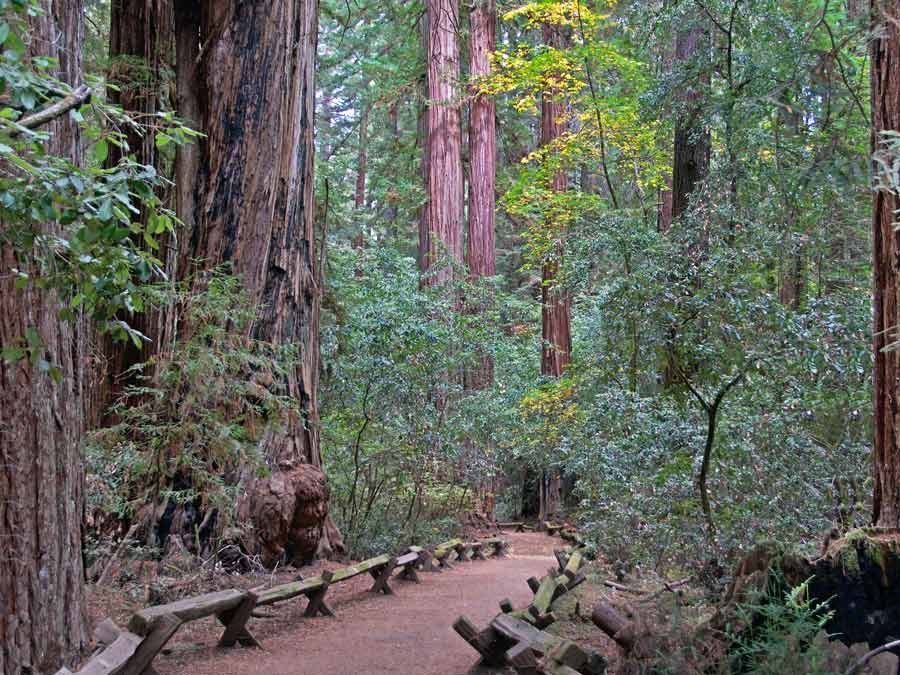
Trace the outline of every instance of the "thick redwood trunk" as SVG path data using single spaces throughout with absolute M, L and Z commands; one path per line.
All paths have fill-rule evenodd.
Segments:
M 463 263 L 463 174 L 461 150 L 461 118 L 458 97 L 458 83 L 460 68 L 457 34 L 459 30 L 459 0 L 428 0 L 427 80 L 428 94 L 427 125 L 428 160 L 427 193 L 427 241 L 424 247 L 424 268 L 430 272 L 426 283 L 436 284 L 444 282 L 452 276 L 452 268 L 447 264 L 436 270 L 431 269 L 435 261 L 448 257 L 451 263 Z
M 59 313 L 63 306 L 55 296 L 29 285 L 25 290 L 14 289 L 12 268 L 28 267 L 33 261 L 16 257 L 7 246 L 0 253 L 0 348 L 11 347 L 31 329 L 36 330 L 45 347 L 42 357 L 59 368 L 65 378 L 58 384 L 26 359 L 13 365 L 0 358 L 0 551 L 0 674 L 53 673 L 64 663 L 71 666 L 87 643 L 81 546 L 81 531 L 83 508 L 83 466 L 79 444 L 83 430 L 84 408 L 84 346 L 87 334 L 80 322 L 60 322 Z M 30 18 L 32 54 L 57 57 L 59 78 L 74 86 L 81 82 L 82 3 L 78 0 L 43 1 L 44 15 Z M 79 162 L 82 156 L 79 129 L 66 114 L 42 129 L 53 134 L 47 145 L 48 152 Z M 58 224 L 46 224 L 46 232 L 58 231 Z
M 135 118 L 150 123 L 161 110 L 171 110 L 171 103 L 166 100 L 165 74 L 172 61 L 173 16 L 171 3 L 166 0 L 113 0 L 110 4 L 109 65 L 108 78 L 116 87 L 109 90 L 109 99 Z M 130 341 L 113 341 L 107 336 L 98 336 L 105 357 L 103 377 L 96 378 L 93 406 L 95 414 L 89 417 L 88 423 L 95 426 L 106 414 L 106 409 L 131 381 L 122 376 L 129 368 L 148 359 L 158 351 L 164 326 L 173 317 L 167 317 L 165 309 L 148 308 L 145 312 L 125 318 L 133 327 L 151 339 L 138 348 Z M 127 150 L 111 144 L 106 166 L 115 167 L 125 155 L 131 155 L 139 163 L 155 167 L 160 174 L 165 172 L 162 159 L 157 152 L 154 133 L 146 129 L 142 133 L 130 125 L 120 129 L 128 144 Z M 162 236 L 159 257 L 165 261 L 173 243 L 170 237 Z M 138 246 L 147 246 L 141 239 Z
M 689 86 L 684 90 L 683 99 L 684 109 L 678 117 L 675 127 L 671 219 L 678 219 L 689 206 L 689 196 L 698 184 L 702 182 L 708 173 L 710 157 L 710 138 L 709 131 L 702 119 L 702 106 L 703 86 L 706 81 L 706 77 L 700 77 L 698 86 Z M 682 64 L 703 56 L 703 50 L 707 48 L 707 33 L 700 27 L 696 27 L 680 32 L 676 35 L 675 61 Z
M 203 1 L 199 3 L 201 59 L 197 80 L 201 127 L 207 137 L 200 147 L 197 189 L 193 197 L 194 254 L 208 267 L 229 263 L 260 312 L 250 332 L 253 338 L 276 345 L 294 345 L 299 349 L 297 365 L 288 376 L 287 389 L 300 405 L 284 426 L 265 435 L 260 447 L 274 472 L 271 479 L 253 482 L 239 506 L 239 517 L 252 519 L 265 559 L 274 561 L 283 554 L 300 561 L 341 546 L 340 537 L 327 518 L 328 493 L 321 467 L 317 397 L 319 353 L 319 314 L 320 298 L 314 237 L 313 155 L 314 81 L 317 35 L 317 3 L 313 0 L 244 3 Z M 179 58 L 191 47 L 179 37 Z
M 875 358 L 874 381 L 874 447 L 873 460 L 874 490 L 873 514 L 876 525 L 894 528 L 900 526 L 900 350 L 882 352 L 886 344 L 896 341 L 900 319 L 900 237 L 895 226 L 900 200 L 896 194 L 881 190 L 874 194 L 873 212 L 874 272 L 874 348 Z M 872 0 L 872 14 L 879 37 L 871 41 L 871 98 L 874 150 L 880 150 L 880 131 L 900 131 L 900 29 L 895 21 L 900 14 L 900 0 Z

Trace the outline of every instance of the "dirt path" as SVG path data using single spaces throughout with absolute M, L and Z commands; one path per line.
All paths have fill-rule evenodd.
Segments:
M 426 675 L 462 675 L 486 670 L 473 668 L 477 655 L 453 630 L 451 625 L 458 615 L 465 614 L 478 625 L 483 625 L 499 611 L 498 602 L 507 596 L 519 607 L 532 598 L 525 581 L 529 576 L 542 576 L 553 563 L 552 548 L 561 545 L 560 540 L 541 533 L 507 534 L 513 549 L 509 558 L 459 564 L 444 573 L 421 573 L 422 584 L 393 581 L 394 596 L 374 596 L 361 590 L 336 606 L 337 618 L 298 619 L 258 633 L 259 619 L 251 627 L 264 644 L 264 650 L 235 648 L 227 650 L 204 648 L 187 655 L 176 650 L 173 654 L 157 658 L 155 665 L 161 675 L 235 675 L 252 674 L 291 675 L 368 675 L 415 672 Z

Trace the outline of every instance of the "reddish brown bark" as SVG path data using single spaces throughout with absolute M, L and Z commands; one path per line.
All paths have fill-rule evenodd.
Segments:
M 469 133 L 469 230 L 466 261 L 472 277 L 494 276 L 495 272 L 495 201 L 496 165 L 495 102 L 491 97 L 476 95 L 471 102 Z M 496 11 L 494 0 L 479 0 L 469 13 L 470 33 L 470 74 L 473 79 L 482 78 L 491 74 L 490 55 L 494 52 L 496 41 L 495 33 Z
M 207 137 L 201 146 L 199 180 L 194 206 L 195 252 L 209 268 L 226 262 L 242 277 L 246 290 L 260 313 L 250 332 L 253 338 L 277 345 L 297 345 L 300 360 L 288 377 L 288 390 L 300 406 L 283 429 L 266 434 L 261 448 L 276 474 L 249 497 L 268 494 L 275 483 L 297 476 L 306 480 L 309 473 L 294 470 L 301 463 L 321 468 L 317 398 L 319 353 L 319 292 L 314 234 L 313 158 L 314 74 L 317 37 L 317 3 L 313 0 L 292 0 L 288 2 L 223 3 L 205 0 L 199 4 L 201 21 L 200 120 Z M 322 509 L 304 506 L 303 536 L 282 544 L 299 560 L 341 544 L 339 535 L 327 519 L 327 494 Z M 258 505 L 252 502 L 245 511 L 253 513 Z M 296 535 L 298 522 L 291 523 L 290 531 Z M 304 487 L 296 485 L 297 499 Z M 258 529 L 272 524 L 256 522 Z
M 463 263 L 463 175 L 461 149 L 461 121 L 458 86 L 460 60 L 457 39 L 459 16 L 458 0 L 428 0 L 427 82 L 428 92 L 427 127 L 428 159 L 427 196 L 427 241 L 424 246 L 424 268 L 429 271 L 426 283 L 441 284 L 452 277 L 452 268 L 447 264 L 436 270 L 430 269 L 438 259 L 449 258 L 450 263 Z
M 570 319 L 571 300 L 568 293 L 558 285 L 556 277 L 559 269 L 558 260 L 550 260 L 544 263 L 542 270 L 542 338 L 541 369 L 542 374 L 557 377 L 561 376 L 565 366 L 570 362 L 571 344 Z M 540 144 L 544 146 L 553 144 L 565 132 L 564 107 L 555 97 L 553 92 L 545 92 L 542 97 L 541 114 L 541 129 Z M 561 47 L 561 37 L 558 27 L 545 25 L 543 31 L 544 40 L 547 45 L 556 48 Z M 553 178 L 551 187 L 555 191 L 562 192 L 567 189 L 567 175 L 562 171 L 558 171 Z M 561 258 L 563 252 L 560 244 L 557 254 Z M 549 228 L 557 228 L 556 224 L 548 223 Z
M 36 330 L 44 345 L 41 357 L 60 369 L 64 379 L 57 384 L 26 358 L 12 365 L 0 358 L 0 674 L 52 673 L 64 664 L 71 666 L 87 643 L 81 544 L 81 527 L 83 508 L 83 466 L 79 443 L 83 432 L 86 330 L 82 321 L 62 322 L 58 315 L 63 306 L 54 294 L 29 286 L 21 291 L 14 288 L 14 267 L 39 275 L 29 254 L 18 256 L 6 245 L 0 252 L 0 348 L 14 347 L 30 328 Z M 28 18 L 31 31 L 30 54 L 58 58 L 57 77 L 73 86 L 80 84 L 83 31 L 81 0 L 42 1 L 43 15 Z M 82 152 L 79 129 L 67 114 L 40 129 L 53 135 L 46 145 L 48 153 L 81 162 Z M 41 229 L 51 234 L 59 231 L 59 225 L 50 222 Z
M 896 227 L 897 213 L 900 203 L 896 194 L 880 189 L 873 196 L 874 346 L 875 359 L 874 376 L 874 441 L 873 464 L 874 488 L 873 515 L 877 526 L 900 527 L 900 350 L 883 352 L 886 345 L 897 340 L 900 312 L 900 238 Z M 895 20 L 900 16 L 900 0 L 873 0 L 871 6 L 876 38 L 871 41 L 871 99 L 873 134 L 873 150 L 882 150 L 880 133 L 884 131 L 900 131 L 900 28 Z
M 359 137 L 357 159 L 357 173 L 354 205 L 356 209 L 361 209 L 365 206 L 366 193 L 367 149 L 368 116 L 369 116 L 368 106 L 362 108 L 359 126 Z
M 689 196 L 698 184 L 702 182 L 708 173 L 710 157 L 710 134 L 702 119 L 702 107 L 703 87 L 708 79 L 702 75 L 698 80 L 701 86 L 687 86 L 682 95 L 684 109 L 677 119 L 675 129 L 672 186 L 672 220 L 680 217 L 689 206 Z M 675 60 L 683 65 L 702 56 L 702 50 L 706 47 L 707 33 L 699 26 L 678 33 L 676 37 Z

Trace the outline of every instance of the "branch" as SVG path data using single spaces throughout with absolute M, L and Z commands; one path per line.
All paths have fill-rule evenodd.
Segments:
M 29 129 L 34 129 L 43 125 L 63 115 L 72 109 L 77 107 L 89 101 L 93 91 L 85 85 L 81 85 L 72 92 L 63 97 L 62 99 L 42 110 L 23 117 L 17 121 L 17 125 Z M 15 135 L 19 132 L 15 131 L 11 135 Z
M 844 675 L 855 675 L 861 667 L 865 665 L 867 662 L 880 653 L 900 647 L 900 640 L 895 640 L 897 641 L 890 642 L 867 653 L 847 670 Z

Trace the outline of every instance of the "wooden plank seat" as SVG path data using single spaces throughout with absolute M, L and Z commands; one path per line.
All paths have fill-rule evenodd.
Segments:
M 340 569 L 334 572 L 331 582 L 333 584 L 344 581 L 364 573 L 369 573 L 375 581 L 371 589 L 372 592 L 381 592 L 385 594 L 392 594 L 392 590 L 388 584 L 388 580 L 394 569 L 397 557 L 386 554 L 382 555 L 363 561 L 355 565 Z
M 487 559 L 484 552 L 485 544 L 483 541 L 475 541 L 465 544 L 469 547 L 470 555 L 470 559 L 475 560 L 485 560 Z
M 433 557 L 431 552 L 419 546 L 410 546 L 407 550 L 408 553 L 418 553 L 418 560 L 416 564 L 416 568 L 423 571 L 434 571 L 433 562 Z
M 463 562 L 471 562 L 473 555 L 472 548 L 473 544 L 470 542 L 460 542 L 454 547 L 457 557 L 457 559 Z
M 497 523 L 497 527 L 501 529 L 513 529 L 517 532 L 525 532 L 527 525 L 523 522 L 503 522 L 501 523 Z
M 559 533 L 561 538 L 571 543 L 575 547 L 582 547 L 586 544 L 578 532 L 573 528 L 562 528 Z
M 545 521 L 542 526 L 549 536 L 555 535 L 561 531 L 565 526 L 561 524 L 555 524 Z
M 334 573 L 326 571 L 321 575 L 272 587 L 264 590 L 258 590 L 257 606 L 266 606 L 301 596 L 305 596 L 309 602 L 303 614 L 308 617 L 318 614 L 326 616 L 335 616 L 333 609 L 325 601 L 325 596 L 329 587 L 333 581 Z

